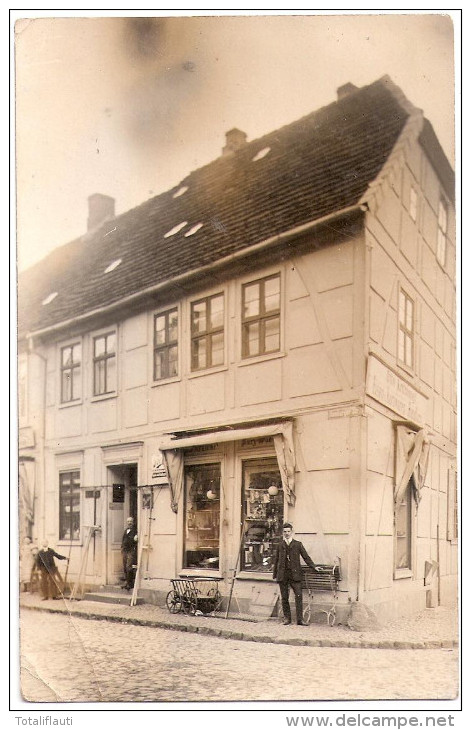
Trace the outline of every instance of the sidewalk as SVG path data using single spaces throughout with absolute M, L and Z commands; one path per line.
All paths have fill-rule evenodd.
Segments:
M 20 598 L 20 608 L 55 613 L 67 613 L 72 616 L 95 620 L 105 620 L 209 635 L 228 639 L 299 646 L 398 649 L 451 649 L 458 646 L 458 609 L 443 607 L 424 610 L 416 616 L 399 619 L 375 630 L 353 631 L 342 625 L 328 626 L 322 623 L 311 623 L 307 628 L 295 625 L 283 626 L 277 619 L 259 620 L 250 620 L 232 615 L 226 620 L 224 612 L 219 616 L 188 616 L 184 614 L 170 614 L 167 609 L 149 604 L 130 606 L 89 601 L 72 601 L 68 599 L 43 601 L 38 594 L 21 593 Z

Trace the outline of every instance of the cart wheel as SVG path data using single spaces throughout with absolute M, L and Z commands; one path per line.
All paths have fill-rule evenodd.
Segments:
M 305 622 L 309 624 L 311 619 L 311 606 L 309 605 L 304 609 L 303 614 L 303 618 Z
M 196 596 L 195 596 L 190 593 L 185 593 L 182 597 L 182 605 L 184 613 L 188 615 L 195 615 L 197 608 L 197 600 Z
M 182 601 L 179 595 L 176 591 L 172 590 L 167 594 L 166 600 L 166 604 L 168 609 L 170 613 L 174 614 L 179 613 L 182 609 Z

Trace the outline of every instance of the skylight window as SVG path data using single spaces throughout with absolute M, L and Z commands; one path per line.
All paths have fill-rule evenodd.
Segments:
M 180 231 L 187 225 L 187 221 L 185 221 L 175 226 L 164 235 L 164 239 L 172 236 L 176 234 Z
M 49 304 L 50 303 L 57 297 L 58 293 L 59 292 L 52 292 L 54 293 L 50 293 L 42 302 L 43 307 L 44 306 Z
M 173 194 L 172 198 L 177 198 L 183 195 L 187 192 L 188 188 L 188 186 L 182 186 Z
M 193 235 L 202 228 L 203 224 L 204 223 L 198 223 L 191 228 L 184 234 L 186 238 Z
M 265 147 L 260 150 L 252 159 L 254 162 L 264 158 L 270 151 L 271 147 Z
M 105 269 L 104 273 L 106 274 L 111 272 L 115 269 L 121 264 L 122 260 L 121 258 L 114 261 Z

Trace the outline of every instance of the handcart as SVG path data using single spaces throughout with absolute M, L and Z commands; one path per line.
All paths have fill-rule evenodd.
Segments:
M 167 595 L 166 600 L 166 604 L 169 611 L 174 614 L 181 612 L 190 615 L 195 615 L 197 611 L 206 614 L 214 613 L 221 604 L 222 598 L 218 584 L 221 578 L 211 577 L 200 578 L 191 576 L 182 576 L 171 580 L 172 588 Z

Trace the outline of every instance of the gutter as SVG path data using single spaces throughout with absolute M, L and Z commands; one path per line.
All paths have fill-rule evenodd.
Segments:
M 120 308 L 127 303 L 132 303 L 146 296 L 155 294 L 170 286 L 178 284 L 194 276 L 205 273 L 224 266 L 255 253 L 261 252 L 275 245 L 312 231 L 320 226 L 346 216 L 352 213 L 367 210 L 367 204 L 361 202 L 335 212 L 271 237 L 249 247 L 236 252 L 214 262 L 194 269 L 123 298 L 111 304 L 93 310 L 42 329 L 26 333 L 26 340 L 52 333 L 68 326 Z

